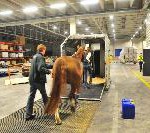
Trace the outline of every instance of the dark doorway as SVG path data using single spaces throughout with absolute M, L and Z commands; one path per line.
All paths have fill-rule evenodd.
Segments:
M 144 60 L 143 69 L 143 76 L 150 76 L 150 49 L 143 49 L 143 62 Z

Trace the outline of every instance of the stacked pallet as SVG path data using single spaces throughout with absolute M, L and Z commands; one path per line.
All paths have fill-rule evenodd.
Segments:
M 137 49 L 133 47 L 124 47 L 120 53 L 120 58 L 119 56 L 120 62 L 125 63 L 130 62 L 137 63 Z

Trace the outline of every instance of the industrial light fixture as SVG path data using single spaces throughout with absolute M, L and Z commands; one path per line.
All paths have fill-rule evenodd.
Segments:
M 115 32 L 114 28 L 113 31 L 114 32 Z
M 77 24 L 81 25 L 83 23 L 81 21 L 77 21 Z
M 56 3 L 58 4 L 54 4 L 50 5 L 50 8 L 55 9 L 65 8 L 67 5 L 66 3 Z
M 6 15 L 10 15 L 14 12 L 10 10 L 6 10 L 8 11 L 4 11 L 0 12 L 0 15 L 5 16 Z
M 110 24 L 112 25 L 110 26 L 114 28 L 114 24 Z
M 63 33 L 68 34 L 68 32 L 66 31 Z
M 80 2 L 80 4 L 85 5 L 93 5 L 99 3 L 99 0 L 84 0 Z
M 23 9 L 24 14 L 25 13 L 32 13 L 38 11 L 38 7 L 34 6 L 30 6 Z
M 114 16 L 112 15 L 110 15 L 110 19 L 113 20 Z
M 133 39 L 132 37 L 131 40 Z
M 90 30 L 88 29 L 90 28 L 85 28 L 86 31 Z
M 139 29 L 141 30 L 142 28 L 140 25 Z
M 138 34 L 138 31 L 136 31 L 135 34 Z
M 56 30 L 58 28 L 55 26 L 53 26 L 53 29 Z

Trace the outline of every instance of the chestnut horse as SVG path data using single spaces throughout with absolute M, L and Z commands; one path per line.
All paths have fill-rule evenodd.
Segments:
M 50 100 L 49 100 L 45 109 L 45 114 L 55 114 L 55 118 L 56 124 L 61 124 L 61 120 L 59 116 L 59 105 L 61 102 L 61 96 L 65 91 L 67 83 L 70 84 L 71 84 L 71 90 L 69 94 L 70 104 L 71 107 L 75 108 L 75 94 L 78 93 L 81 85 L 83 71 L 83 67 L 81 61 L 84 51 L 84 47 L 80 47 L 74 55 L 75 56 L 64 56 L 57 58 L 53 66 L 52 76 L 53 80 L 52 88 L 50 96 Z

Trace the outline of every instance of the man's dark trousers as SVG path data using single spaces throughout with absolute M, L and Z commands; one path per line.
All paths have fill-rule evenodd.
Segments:
M 43 102 L 45 106 L 48 100 L 48 96 L 47 96 L 45 87 L 45 83 L 37 83 L 33 82 L 35 83 L 30 83 L 30 93 L 27 104 L 26 111 L 26 116 L 31 115 L 32 115 L 33 112 L 33 108 L 34 100 L 37 89 L 39 90 L 42 96 Z
M 139 63 L 140 69 L 140 73 L 142 70 L 143 66 L 143 62 L 141 60 Z

